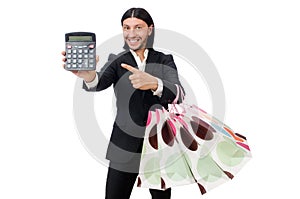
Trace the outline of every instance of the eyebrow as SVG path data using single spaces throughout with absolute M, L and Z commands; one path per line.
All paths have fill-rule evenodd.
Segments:
M 136 26 L 143 26 L 145 24 L 135 24 L 137 25 L 133 25 Z M 125 24 L 122 25 L 125 26 L 129 26 L 131 25 Z

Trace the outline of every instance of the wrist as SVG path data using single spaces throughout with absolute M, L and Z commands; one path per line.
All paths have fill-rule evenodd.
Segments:
M 155 95 L 156 95 L 160 97 L 162 96 L 163 88 L 163 83 L 161 79 L 157 78 L 156 77 L 157 81 L 157 82 L 155 90 L 153 89 L 152 91 L 154 96 Z
M 158 87 L 158 81 L 155 77 L 155 82 L 153 84 L 151 88 L 152 91 L 156 91 Z
M 94 71 L 92 72 L 88 75 L 88 76 L 84 78 L 84 81 L 88 83 L 92 82 L 95 78 L 96 76 L 96 72 Z

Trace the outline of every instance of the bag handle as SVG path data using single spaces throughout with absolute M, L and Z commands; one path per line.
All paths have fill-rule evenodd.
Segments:
M 184 96 L 182 87 L 177 84 L 175 84 L 177 91 L 176 97 L 175 98 L 172 103 L 173 104 L 177 104 L 179 99 L 180 99 L 182 103 L 184 101 L 184 97 L 186 96 Z
M 182 111 L 182 107 L 180 108 L 177 103 L 178 103 L 178 99 L 182 100 L 181 101 L 181 104 L 184 100 L 184 96 L 182 87 L 176 84 L 175 84 L 177 91 L 176 97 L 173 101 L 171 105 L 170 103 L 169 106 L 168 110 L 170 113 L 174 113 L 181 114 L 185 112 L 184 108 Z

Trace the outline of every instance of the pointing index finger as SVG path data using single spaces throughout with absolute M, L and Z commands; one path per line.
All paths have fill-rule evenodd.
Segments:
M 127 64 L 122 63 L 121 66 L 131 72 L 134 73 L 140 71 L 138 69 L 131 66 Z

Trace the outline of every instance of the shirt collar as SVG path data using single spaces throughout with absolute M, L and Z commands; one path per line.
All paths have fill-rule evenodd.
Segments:
M 136 52 L 130 49 L 131 54 L 134 56 L 135 60 L 139 60 L 139 62 L 136 63 L 142 62 L 146 62 L 144 61 L 147 60 L 149 50 L 147 49 L 145 49 L 144 54 L 144 60 L 142 61 L 141 62 L 139 57 L 136 53 Z
M 139 70 L 144 71 L 145 71 L 147 56 L 148 58 L 148 49 L 145 49 L 144 54 L 144 59 L 145 60 L 141 61 L 138 55 L 134 51 L 130 49 L 130 51 L 134 58 L 139 69 Z

